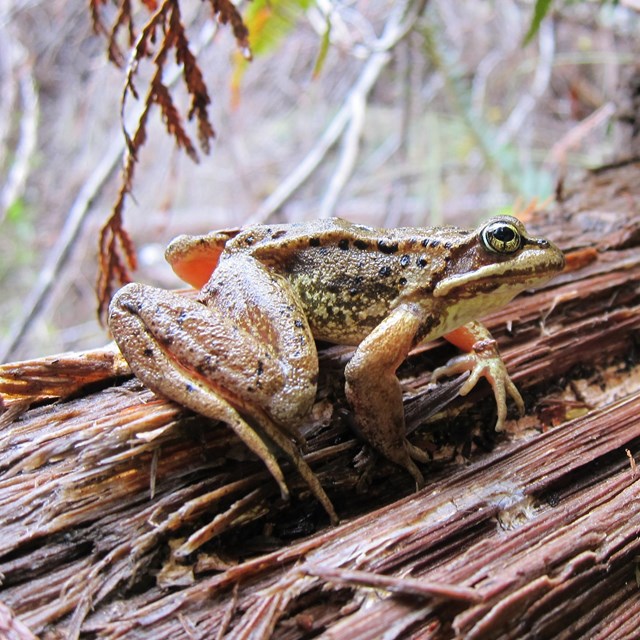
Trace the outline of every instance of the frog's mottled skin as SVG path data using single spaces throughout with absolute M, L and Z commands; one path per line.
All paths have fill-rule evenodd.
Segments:
M 181 278 L 202 289 L 198 303 L 175 294 L 139 284 L 126 285 L 112 301 L 109 323 L 116 341 L 134 372 L 152 389 L 204 415 L 227 422 L 268 467 L 285 495 L 287 491 L 277 460 L 253 427 L 257 426 L 288 454 L 332 517 L 336 517 L 328 497 L 290 439 L 315 400 L 318 361 L 314 339 L 359 346 L 346 368 L 346 390 L 360 434 L 389 459 L 406 468 L 420 485 L 424 480 L 414 461 L 426 462 L 426 455 L 406 440 L 401 391 L 395 370 L 417 343 L 443 336 L 467 352 L 433 374 L 435 378 L 470 369 L 471 375 L 460 392 L 466 395 L 481 377 L 486 377 L 493 387 L 498 407 L 498 430 L 504 425 L 507 393 L 522 410 L 523 401 L 508 375 L 490 333 L 475 319 L 509 302 L 518 292 L 546 281 L 564 266 L 563 254 L 549 241 L 529 238 L 519 220 L 502 215 L 471 231 L 451 227 L 375 229 L 337 219 L 285 225 L 264 225 L 194 237 L 180 236 L 167 249 L 167 258 Z

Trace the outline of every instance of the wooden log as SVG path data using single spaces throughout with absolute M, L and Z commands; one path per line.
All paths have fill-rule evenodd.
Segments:
M 285 466 L 293 500 L 284 503 L 269 475 L 224 425 L 213 424 L 155 396 L 127 375 L 127 368 L 113 348 L 0 366 L 0 562 L 0 627 L 44 637 L 157 638 L 231 637 L 236 638 L 473 638 L 629 638 L 637 634 L 640 543 L 640 487 L 636 465 L 640 450 L 640 163 L 631 162 L 593 172 L 550 210 L 532 214 L 527 226 L 559 243 L 568 255 L 569 269 L 539 292 L 525 294 L 487 321 L 526 400 L 526 416 L 509 420 L 507 434 L 493 434 L 495 405 L 486 386 L 467 399 L 452 399 L 461 382 L 455 380 L 436 389 L 429 385 L 429 372 L 454 353 L 441 341 L 415 351 L 400 370 L 412 440 L 432 453 L 426 488 L 416 493 L 407 473 L 366 453 L 351 432 L 341 371 L 351 352 L 343 347 L 321 347 L 321 381 L 315 408 L 302 429 L 308 441 L 307 459 L 319 476 L 344 521 L 334 528 L 301 480 Z

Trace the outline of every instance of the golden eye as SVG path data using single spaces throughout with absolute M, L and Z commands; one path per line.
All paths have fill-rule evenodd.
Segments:
M 514 224 L 506 221 L 495 221 L 487 224 L 482 230 L 480 236 L 483 246 L 489 251 L 502 254 L 512 254 L 519 250 L 522 245 L 522 237 L 520 232 Z

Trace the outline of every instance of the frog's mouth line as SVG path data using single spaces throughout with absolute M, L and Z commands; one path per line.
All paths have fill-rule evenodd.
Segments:
M 455 275 L 448 277 L 437 284 L 433 292 L 434 297 L 444 297 L 452 294 L 454 290 L 467 285 L 473 285 L 482 288 L 483 284 L 490 284 L 493 288 L 505 284 L 511 284 L 522 289 L 545 282 L 561 271 L 564 266 L 564 257 L 560 252 L 557 261 L 551 260 L 540 264 L 538 268 L 519 269 L 514 267 L 506 269 L 500 264 L 492 264 L 481 267 L 470 273 Z

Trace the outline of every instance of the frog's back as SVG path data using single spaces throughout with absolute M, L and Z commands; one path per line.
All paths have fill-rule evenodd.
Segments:
M 451 249 L 454 244 L 466 243 L 474 232 L 453 227 L 418 228 L 406 227 L 389 229 L 372 227 L 347 221 L 343 219 L 337 217 L 324 219 L 294 223 L 263 225 L 254 225 L 243 230 L 226 244 L 227 253 L 247 252 L 264 262 L 277 262 L 290 255 L 304 253 L 321 248 L 328 249 L 334 245 L 341 251 L 348 251 L 354 249 L 359 252 L 372 254 L 379 253 L 388 255 L 402 251 L 417 252 L 431 252 Z M 459 243 L 451 240 L 455 238 L 459 239 Z
M 256 225 L 244 229 L 226 245 L 226 249 L 229 253 L 246 252 L 263 261 L 268 261 L 272 258 L 281 257 L 306 250 L 308 248 L 350 237 L 355 240 L 359 236 L 363 234 L 375 234 L 377 230 L 367 226 L 351 223 L 340 218 L 329 218 L 295 223 L 274 224 L 268 225 L 264 224 Z
M 287 279 L 301 301 L 315 337 L 337 343 L 357 344 L 399 303 L 417 296 L 424 300 L 446 266 L 447 256 L 455 244 L 467 242 L 471 232 L 447 229 L 423 229 L 413 228 L 379 229 L 351 223 L 337 217 L 309 222 L 278 225 L 259 225 L 243 231 L 227 245 L 228 256 L 238 252 L 248 253 Z

